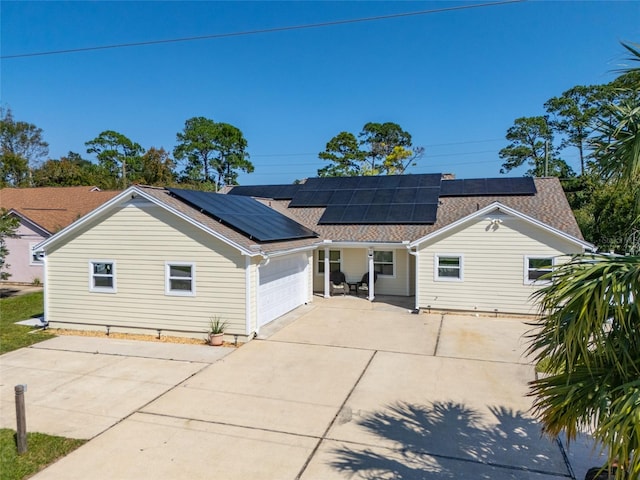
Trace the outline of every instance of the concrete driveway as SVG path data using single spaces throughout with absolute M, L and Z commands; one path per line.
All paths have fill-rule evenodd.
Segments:
M 34 477 L 38 479 L 81 479 L 90 478 L 119 479 L 223 478 L 228 479 L 434 479 L 467 478 L 556 480 L 573 477 L 560 444 L 541 437 L 539 427 L 529 416 L 526 384 L 535 374 L 524 356 L 522 336 L 529 328 L 518 319 L 410 313 L 410 306 L 368 301 L 354 297 L 336 297 L 329 299 L 317 298 L 261 332 L 261 337 L 215 361 L 161 360 L 145 387 L 159 386 L 140 397 L 137 407 L 129 405 L 116 416 L 124 418 L 94 437 L 90 442 Z M 103 379 L 95 387 L 95 402 L 110 388 L 108 366 L 89 369 Z M 62 408 L 64 417 L 83 407 L 76 403 L 66 407 L 65 398 L 55 397 L 51 408 Z M 88 363 L 92 353 L 69 352 L 69 363 Z M 13 353 L 27 356 L 40 350 L 32 348 Z

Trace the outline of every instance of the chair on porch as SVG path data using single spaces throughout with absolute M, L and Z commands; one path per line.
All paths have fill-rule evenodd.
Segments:
M 331 295 L 335 295 L 333 293 L 342 291 L 342 294 L 345 295 L 349 292 L 349 287 L 346 281 L 345 274 L 339 270 L 337 270 L 330 273 L 330 291 Z
M 368 293 L 369 291 L 369 272 L 366 272 L 362 277 L 361 281 L 359 282 L 358 283 L 358 292 L 363 292 Z M 373 275 L 373 280 L 374 284 L 376 283 L 378 276 L 378 272 L 374 270 Z

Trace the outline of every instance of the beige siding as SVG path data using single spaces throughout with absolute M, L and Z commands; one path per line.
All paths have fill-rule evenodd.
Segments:
M 405 248 L 395 250 L 381 247 L 375 250 L 394 250 L 395 275 L 391 276 L 379 276 L 375 286 L 375 293 L 382 295 L 397 295 L 406 296 L 410 294 L 411 279 L 407 278 L 410 273 L 409 266 L 407 259 L 408 254 Z M 349 282 L 357 282 L 361 280 L 363 275 L 368 271 L 368 249 L 364 248 L 337 248 L 335 247 L 330 250 L 341 250 L 341 268 Z M 318 273 L 318 253 L 316 250 L 313 257 L 313 285 L 314 291 L 323 292 L 324 288 L 324 276 Z
M 117 327 L 135 326 L 153 329 L 171 329 L 204 332 L 211 316 L 218 315 L 229 323 L 228 333 L 245 335 L 245 259 L 238 250 L 208 235 L 186 222 L 156 206 L 139 201 L 116 210 L 100 221 L 88 226 L 58 248 L 48 252 L 48 319 L 55 325 L 56 321 L 86 323 L 98 325 L 107 324 Z M 165 265 L 167 261 L 195 263 L 195 296 L 170 296 L 165 294 Z M 89 292 L 89 264 L 91 260 L 115 260 L 117 293 Z
M 464 310 L 486 312 L 519 313 L 526 314 L 537 313 L 530 296 L 539 286 L 525 284 L 524 273 L 524 258 L 528 255 L 555 257 L 557 262 L 563 261 L 562 255 L 582 252 L 580 247 L 569 241 L 517 218 L 505 214 L 491 213 L 491 218 L 503 220 L 496 228 L 491 228 L 487 217 L 458 228 L 446 236 L 419 246 L 419 301 L 421 308 Z M 458 254 L 463 256 L 463 281 L 435 281 L 434 263 L 436 254 Z

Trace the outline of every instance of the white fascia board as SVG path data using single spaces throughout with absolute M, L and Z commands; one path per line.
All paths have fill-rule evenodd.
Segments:
M 344 248 L 367 248 L 371 247 L 376 248 L 382 248 L 401 249 L 405 248 L 409 245 L 409 241 L 393 242 L 367 242 L 345 241 L 337 241 L 333 240 L 335 241 L 330 241 L 325 244 L 317 244 L 321 247 L 324 246 Z
M 83 225 L 116 206 L 136 196 L 143 198 L 173 214 L 227 244 L 237 249 L 242 253 L 251 256 L 257 256 L 261 254 L 250 251 L 239 245 L 188 216 L 151 196 L 135 186 L 131 186 L 120 194 L 51 237 L 37 245 L 33 248 L 44 249 L 57 242 Z
M 425 242 L 446 235 L 451 231 L 464 224 L 473 221 L 477 218 L 497 210 L 520 219 L 577 245 L 586 250 L 594 251 L 596 247 L 590 243 L 568 234 L 547 224 L 504 205 L 499 202 L 493 202 L 487 206 L 442 228 L 411 243 L 409 247 L 416 247 Z
M 291 249 L 285 250 L 281 250 L 273 252 L 268 253 L 259 251 L 261 252 L 256 254 L 265 258 L 269 257 L 271 258 L 289 255 L 289 254 L 293 254 L 308 251 L 316 250 L 316 248 L 322 244 L 316 243 L 314 244 L 303 247 L 299 247 Z

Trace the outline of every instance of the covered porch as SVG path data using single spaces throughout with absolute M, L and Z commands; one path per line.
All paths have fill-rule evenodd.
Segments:
M 336 295 L 356 295 L 373 301 L 377 295 L 388 295 L 409 297 L 415 295 L 416 262 L 407 242 L 379 243 L 325 241 L 314 252 L 313 290 L 327 298 Z M 342 288 L 335 288 L 333 280 L 341 277 L 337 272 L 344 274 L 344 281 L 346 285 Z

